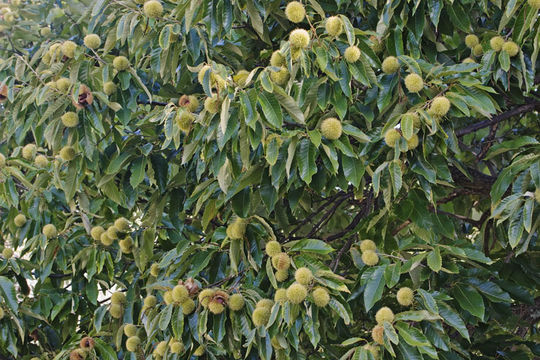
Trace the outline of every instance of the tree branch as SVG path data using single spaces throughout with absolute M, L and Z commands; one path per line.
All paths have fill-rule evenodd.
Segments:
M 289 240 L 293 240 L 298 237 L 292 236 L 297 232 L 305 225 L 309 222 L 313 220 L 314 217 L 321 213 L 322 209 L 323 210 L 335 200 L 340 197 L 346 194 L 343 190 L 325 199 L 323 204 L 321 205 L 312 214 L 306 217 L 290 232 L 291 236 L 290 235 Z M 303 237 L 299 237 L 297 238 L 301 238 Z
M 482 194 L 489 195 L 492 186 L 497 178 L 493 176 L 487 175 L 475 169 L 471 168 L 467 168 L 465 169 L 469 176 L 465 175 L 461 170 L 454 166 L 451 166 L 450 169 L 451 176 L 457 186 L 469 193 Z
M 407 227 L 412 221 L 411 220 L 407 220 L 402 223 L 395 229 L 392 232 L 392 236 L 393 236 L 397 235 L 400 231 Z
M 343 254 L 348 251 L 351 247 L 354 241 L 354 240 L 358 240 L 358 235 L 355 235 L 350 237 L 344 245 L 339 251 L 336 257 L 332 262 L 330 266 L 330 267 L 334 272 L 336 271 L 339 264 L 339 262 Z
M 342 230 L 337 233 L 330 235 L 323 240 L 329 242 L 338 239 L 342 237 L 346 234 L 354 229 L 358 224 L 362 218 L 366 217 L 369 213 L 373 204 L 374 200 L 372 191 L 370 191 L 361 202 L 362 208 L 358 212 L 349 225 Z
M 165 102 L 161 102 L 153 101 L 151 102 L 147 101 L 139 100 L 138 99 L 137 104 L 147 105 L 156 106 L 165 106 L 169 104 Z
M 470 125 L 464 128 L 460 129 L 456 131 L 456 136 L 460 137 L 476 131 L 483 128 L 491 126 L 497 123 L 508 119 L 514 116 L 530 112 L 536 110 L 540 110 L 540 102 L 532 99 L 528 99 L 529 101 L 524 104 L 520 105 L 509 110 L 499 114 L 489 119 L 476 123 Z
M 456 218 L 457 219 L 471 224 L 478 227 L 482 225 L 481 224 L 479 220 L 475 220 L 461 215 L 448 212 L 442 210 L 436 209 L 430 206 L 429 210 L 434 213 Z
M 429 206 L 428 209 L 432 212 L 441 214 L 456 218 L 463 221 L 468 222 L 476 226 L 481 226 L 486 219 L 483 217 L 479 220 L 470 219 L 463 216 L 451 213 L 446 212 L 441 210 L 435 210 L 433 206 Z M 462 195 L 474 194 L 477 192 L 464 189 L 459 189 L 446 197 L 441 199 L 436 202 L 438 205 L 447 203 Z M 407 219 L 395 228 L 392 232 L 392 236 L 396 235 L 402 230 L 411 224 L 413 220 Z M 488 188 L 489 193 L 490 188 Z
M 499 123 L 495 123 L 490 126 L 490 130 L 489 134 L 485 139 L 483 142 L 484 143 L 481 150 L 476 156 L 476 162 L 478 162 L 482 160 L 488 152 L 491 147 L 494 143 L 495 142 L 495 138 Z
M 332 217 L 337 210 L 338 208 L 345 200 L 354 195 L 351 193 L 347 193 L 346 195 L 337 200 L 334 204 L 321 218 L 313 227 L 312 229 L 305 237 L 309 238 L 310 237 L 316 233 L 320 228 L 323 225 Z

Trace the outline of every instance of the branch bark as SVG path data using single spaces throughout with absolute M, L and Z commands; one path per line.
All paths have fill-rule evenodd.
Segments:
M 166 102 L 162 102 L 154 101 L 150 102 L 148 101 L 138 100 L 137 103 L 140 104 L 144 105 L 159 106 L 165 106 L 169 104 Z
M 488 127 L 500 122 L 508 119 L 512 117 L 530 112 L 537 110 L 540 110 L 540 101 L 529 99 L 529 101 L 524 104 L 520 105 L 509 110 L 499 114 L 489 119 L 472 124 L 462 129 L 456 130 L 456 136 L 460 137 L 476 131 L 483 128 Z
M 374 203 L 374 199 L 372 191 L 369 191 L 362 201 L 361 204 L 361 208 L 351 222 L 343 230 L 329 236 L 324 239 L 324 241 L 329 242 L 341 238 L 356 227 L 362 218 L 366 217 L 370 213 L 373 203 Z
M 470 175 L 470 178 L 463 174 L 457 167 L 451 166 L 450 169 L 451 176 L 455 183 L 459 188 L 467 191 L 470 193 L 482 194 L 489 195 L 492 186 L 496 180 L 496 177 L 487 175 L 475 169 L 471 168 L 466 168 L 467 173 Z
M 348 251 L 351 247 L 354 241 L 358 239 L 358 235 L 355 235 L 350 237 L 344 245 L 339 251 L 336 257 L 332 262 L 330 266 L 330 267 L 334 272 L 336 271 L 339 264 L 339 262 L 344 253 Z
M 354 193 L 347 193 L 346 195 L 337 200 L 334 204 L 321 218 L 313 227 L 311 231 L 305 236 L 308 238 L 315 234 L 333 215 L 341 204 L 350 197 L 352 197 Z
M 305 238 L 301 236 L 294 236 L 303 226 L 310 222 L 314 220 L 314 218 L 320 214 L 323 210 L 333 202 L 343 196 L 347 194 L 343 190 L 337 193 L 324 200 L 324 203 L 317 208 L 315 212 L 308 216 L 303 219 L 290 233 L 289 240 L 293 240 Z

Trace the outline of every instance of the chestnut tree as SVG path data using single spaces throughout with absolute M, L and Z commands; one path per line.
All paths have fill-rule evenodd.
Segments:
M 534 359 L 538 358 L 540 181 L 538 58 L 540 43 L 539 0 L 302 0 L 10 0 L 0 5 L 0 360 L 286 359 L 385 360 Z

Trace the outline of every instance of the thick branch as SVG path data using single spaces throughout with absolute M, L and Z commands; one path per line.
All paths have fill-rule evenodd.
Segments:
M 451 166 L 450 170 L 452 178 L 457 186 L 462 189 L 470 193 L 482 194 L 489 195 L 491 188 L 493 184 L 497 178 L 492 176 L 487 175 L 475 169 L 471 168 L 466 169 L 471 178 L 468 177 L 460 171 L 457 167 Z
M 148 104 L 152 106 L 165 106 L 169 104 L 166 102 L 161 102 L 153 101 L 151 102 L 142 100 L 138 100 L 137 103 L 140 104 L 146 105 Z
M 460 137 L 476 131 L 483 128 L 491 126 L 497 123 L 508 119 L 514 116 L 530 112 L 536 110 L 540 110 L 540 101 L 532 100 L 522 105 L 520 105 L 486 120 L 470 125 L 462 129 L 456 130 L 456 136 Z

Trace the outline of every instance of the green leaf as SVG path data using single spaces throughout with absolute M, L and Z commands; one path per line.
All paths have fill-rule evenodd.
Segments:
M 283 124 L 283 117 L 281 109 L 279 103 L 274 95 L 269 93 L 264 92 L 260 92 L 258 96 L 258 101 L 261 106 L 264 116 L 268 121 L 274 128 L 281 128 Z
M 349 325 L 351 320 L 349 315 L 347 311 L 343 305 L 338 301 L 334 298 L 331 298 L 329 304 L 329 305 L 343 320 L 345 324 L 345 325 Z
M 308 131 L 308 135 L 311 141 L 316 148 L 318 148 L 320 145 L 322 140 L 322 136 L 319 130 L 317 129 L 313 130 Z
M 232 199 L 232 206 L 235 213 L 239 216 L 243 218 L 249 217 L 248 216 L 250 208 L 251 198 L 251 190 L 248 186 L 235 195 Z
M 194 1 L 190 1 L 189 6 L 185 13 L 185 24 L 186 32 L 190 31 L 192 20 L 193 22 L 193 16 L 195 12 L 199 9 L 202 3 L 202 0 L 192 0 Z
M 281 141 L 277 138 L 273 137 L 266 145 L 266 151 L 265 156 L 267 161 L 269 165 L 274 166 L 276 163 L 278 159 L 280 145 Z
M 409 345 L 414 346 L 428 346 L 431 344 L 421 331 L 416 328 L 409 325 L 403 322 L 398 322 L 393 325 L 398 331 L 401 338 L 403 338 Z
M 471 278 L 467 281 L 479 291 L 492 302 L 503 302 L 508 303 L 513 302 L 509 294 L 501 289 L 498 285 L 492 282 L 478 279 L 476 278 Z
M 540 154 L 536 154 L 532 153 L 534 154 L 529 154 L 515 158 L 511 165 L 503 169 L 497 178 L 497 179 L 493 185 L 490 192 L 492 204 L 496 204 L 501 198 L 508 188 L 512 182 L 515 176 L 520 172 L 528 168 L 540 158 Z
M 66 296 L 64 296 L 57 302 L 55 304 L 51 311 L 50 318 L 53 321 L 67 303 L 71 301 L 70 297 Z
M 165 308 L 160 314 L 159 323 L 159 327 L 163 332 L 168 327 L 171 320 L 173 309 L 173 304 L 168 304 Z
M 432 251 L 428 253 L 427 258 L 427 263 L 431 270 L 438 272 L 441 270 L 442 266 L 442 258 L 440 253 L 440 249 L 437 245 Z
M 276 97 L 280 105 L 284 107 L 291 117 L 297 122 L 304 125 L 305 121 L 304 115 L 303 113 L 295 100 L 290 96 L 281 88 L 277 86 L 273 88 L 273 93 Z
M 231 101 L 229 97 L 225 97 L 221 105 L 220 118 L 220 125 L 221 131 L 224 135 L 226 132 L 230 114 L 229 115 L 229 110 Z
M 105 360 L 117 360 L 117 355 L 110 345 L 106 343 L 102 340 L 98 338 L 94 338 L 96 351 L 100 356 L 100 359 Z
M 481 295 L 472 287 L 467 285 L 459 285 L 454 286 L 453 291 L 454 298 L 456 299 L 461 307 L 482 320 L 484 316 L 485 309 L 483 299 Z
M 66 198 L 67 201 L 71 201 L 73 198 L 78 188 L 79 184 L 79 180 L 78 176 L 80 173 L 80 168 L 81 162 L 73 160 L 69 162 L 66 175 L 63 186 Z
M 449 6 L 445 8 L 449 16 L 449 19 L 453 25 L 454 25 L 458 28 L 468 34 L 470 27 L 470 23 L 469 18 L 459 3 L 455 2 L 452 6 Z
M 323 241 L 315 239 L 304 239 L 302 240 L 289 242 L 287 245 L 290 245 L 289 251 L 310 252 L 320 254 L 328 254 L 331 252 L 335 251 L 331 246 Z
M 440 17 L 440 15 L 444 5 L 444 2 L 441 0 L 434 0 L 429 2 L 428 1 L 429 11 L 429 15 L 432 22 L 435 27 L 435 29 L 437 29 Z
M 101 306 L 97 308 L 96 309 L 94 313 L 94 327 L 98 333 L 100 331 L 103 319 L 107 313 L 108 311 L 107 307 L 105 306 Z
M 342 162 L 344 174 L 346 179 L 356 188 L 358 188 L 360 184 L 365 171 L 364 160 L 352 158 L 344 155 L 342 158 Z
M 353 137 L 357 140 L 361 142 L 366 143 L 371 141 L 371 139 L 369 136 L 359 129 L 349 124 L 344 124 L 343 127 L 343 133 L 344 133 Z
M 307 334 L 310 341 L 315 349 L 319 343 L 321 336 L 319 331 L 320 325 L 318 321 L 318 312 L 314 311 L 312 316 L 305 315 L 303 325 L 304 332 Z
M 271 258 L 269 257 L 266 262 L 266 273 L 270 282 L 275 289 L 279 288 L 278 287 L 277 283 L 273 269 L 271 261 Z
M 149 259 L 151 259 L 153 255 L 154 241 L 155 235 L 152 229 L 148 228 L 142 233 L 142 237 L 140 245 L 140 257 L 139 266 L 141 271 L 145 271 L 144 270 Z
M 345 34 L 346 34 L 349 45 L 349 46 L 353 46 L 355 43 L 355 35 L 354 28 L 351 23 L 349 19 L 349 18 L 344 15 L 339 15 L 341 19 L 344 26 Z
M 261 39 L 268 43 L 269 43 L 268 35 L 265 34 L 265 29 L 263 25 L 263 23 L 258 11 L 255 6 L 253 0 L 250 0 L 246 1 L 246 7 L 251 23 L 251 24 Z
M 325 17 L 325 13 L 323 9 L 320 5 L 316 0 L 309 0 L 309 2 L 314 10 L 323 18 Z
M 129 68 L 128 71 L 137 81 L 146 94 L 150 102 L 152 102 L 152 96 L 150 92 L 142 80 L 139 76 L 134 68 Z
M 243 245 L 243 241 L 240 239 L 231 239 L 229 250 L 230 268 L 233 273 L 237 273 L 238 271 L 238 266 L 241 260 L 242 251 Z
M 439 300 L 438 305 L 439 309 L 439 313 L 444 322 L 451 326 L 455 329 L 466 339 L 470 341 L 469 334 L 464 322 L 457 312 L 445 303 Z
M 421 296 L 425 306 L 427 310 L 434 314 L 438 314 L 439 310 L 434 298 L 433 297 L 430 293 L 422 289 L 417 289 L 418 294 Z
M 498 56 L 501 67 L 504 71 L 509 71 L 511 63 L 510 62 L 510 58 L 507 52 L 505 51 L 500 51 Z
M 435 314 L 429 312 L 425 310 L 410 310 L 412 311 L 407 311 L 396 314 L 395 319 L 396 321 L 400 320 L 405 321 L 410 321 L 419 322 L 425 320 L 432 321 L 441 319 L 441 317 Z
M 389 168 L 388 166 L 389 171 L 392 181 L 392 185 L 394 192 L 395 196 L 398 194 L 401 189 L 402 185 L 402 180 L 401 161 L 399 160 L 394 160 L 389 163 Z
M 165 26 L 164 26 L 159 36 L 159 43 L 162 49 L 166 50 L 167 48 L 168 50 L 171 41 L 172 31 L 172 25 L 170 24 Z
M 371 271 L 367 271 L 362 274 L 362 279 L 365 284 L 364 295 L 364 304 L 366 312 L 370 310 L 378 300 L 380 300 L 382 296 L 385 284 L 384 275 L 385 269 L 385 265 L 376 267 Z
M 299 147 L 296 158 L 296 161 L 301 179 L 308 184 L 310 184 L 313 176 L 317 171 L 317 166 L 315 162 L 316 150 L 313 144 L 308 139 L 304 138 L 300 141 Z
M 486 155 L 484 159 L 487 160 L 492 158 L 502 153 L 512 150 L 519 149 L 526 146 L 533 145 L 537 145 L 539 142 L 535 138 L 528 136 L 521 136 L 521 137 L 499 143 L 494 144 L 489 150 Z
M 144 180 L 146 163 L 146 158 L 142 157 L 138 157 L 140 158 L 135 159 L 131 165 L 130 169 L 131 173 L 130 180 L 130 184 L 134 189 Z
M 390 288 L 394 287 L 399 281 L 401 273 L 401 263 L 397 263 L 389 265 L 386 267 L 384 275 L 386 284 L 387 287 Z
M 172 317 L 171 327 L 175 338 L 179 339 L 182 338 L 183 331 L 184 325 L 184 317 L 183 313 L 182 308 L 180 305 L 178 308 L 177 306 L 175 311 L 176 315 Z
M 89 282 L 85 288 L 85 291 L 89 301 L 94 305 L 97 305 L 98 290 L 97 286 L 97 282 L 94 278 L 94 280 Z
M 228 158 L 227 158 L 219 170 L 217 178 L 220 188 L 224 194 L 227 194 L 229 188 L 232 182 L 232 173 L 231 164 Z
M 399 346 L 398 344 L 398 349 L 402 359 L 413 360 L 423 360 L 423 358 L 421 354 L 416 350 L 416 348 L 409 345 L 404 341 L 400 341 Z
M 406 140 L 408 140 L 412 137 L 414 133 L 413 120 L 413 116 L 409 114 L 404 114 L 401 119 L 401 128 L 403 136 Z
M 110 162 L 105 171 L 106 174 L 115 174 L 119 172 L 122 168 L 123 166 L 128 160 L 131 155 L 131 152 L 126 150 L 127 151 L 122 151 L 114 155 Z
M 98 15 L 101 11 L 103 7 L 105 4 L 105 0 L 97 0 L 94 5 L 92 9 L 92 11 L 91 15 L 94 16 Z
M 389 340 L 391 342 L 397 345 L 399 342 L 398 334 L 396 332 L 393 325 L 389 322 L 385 321 L 383 325 L 385 338 Z
M 0 276 L 0 294 L 10 309 L 16 315 L 18 311 L 18 303 L 14 285 L 9 279 L 3 276 Z

